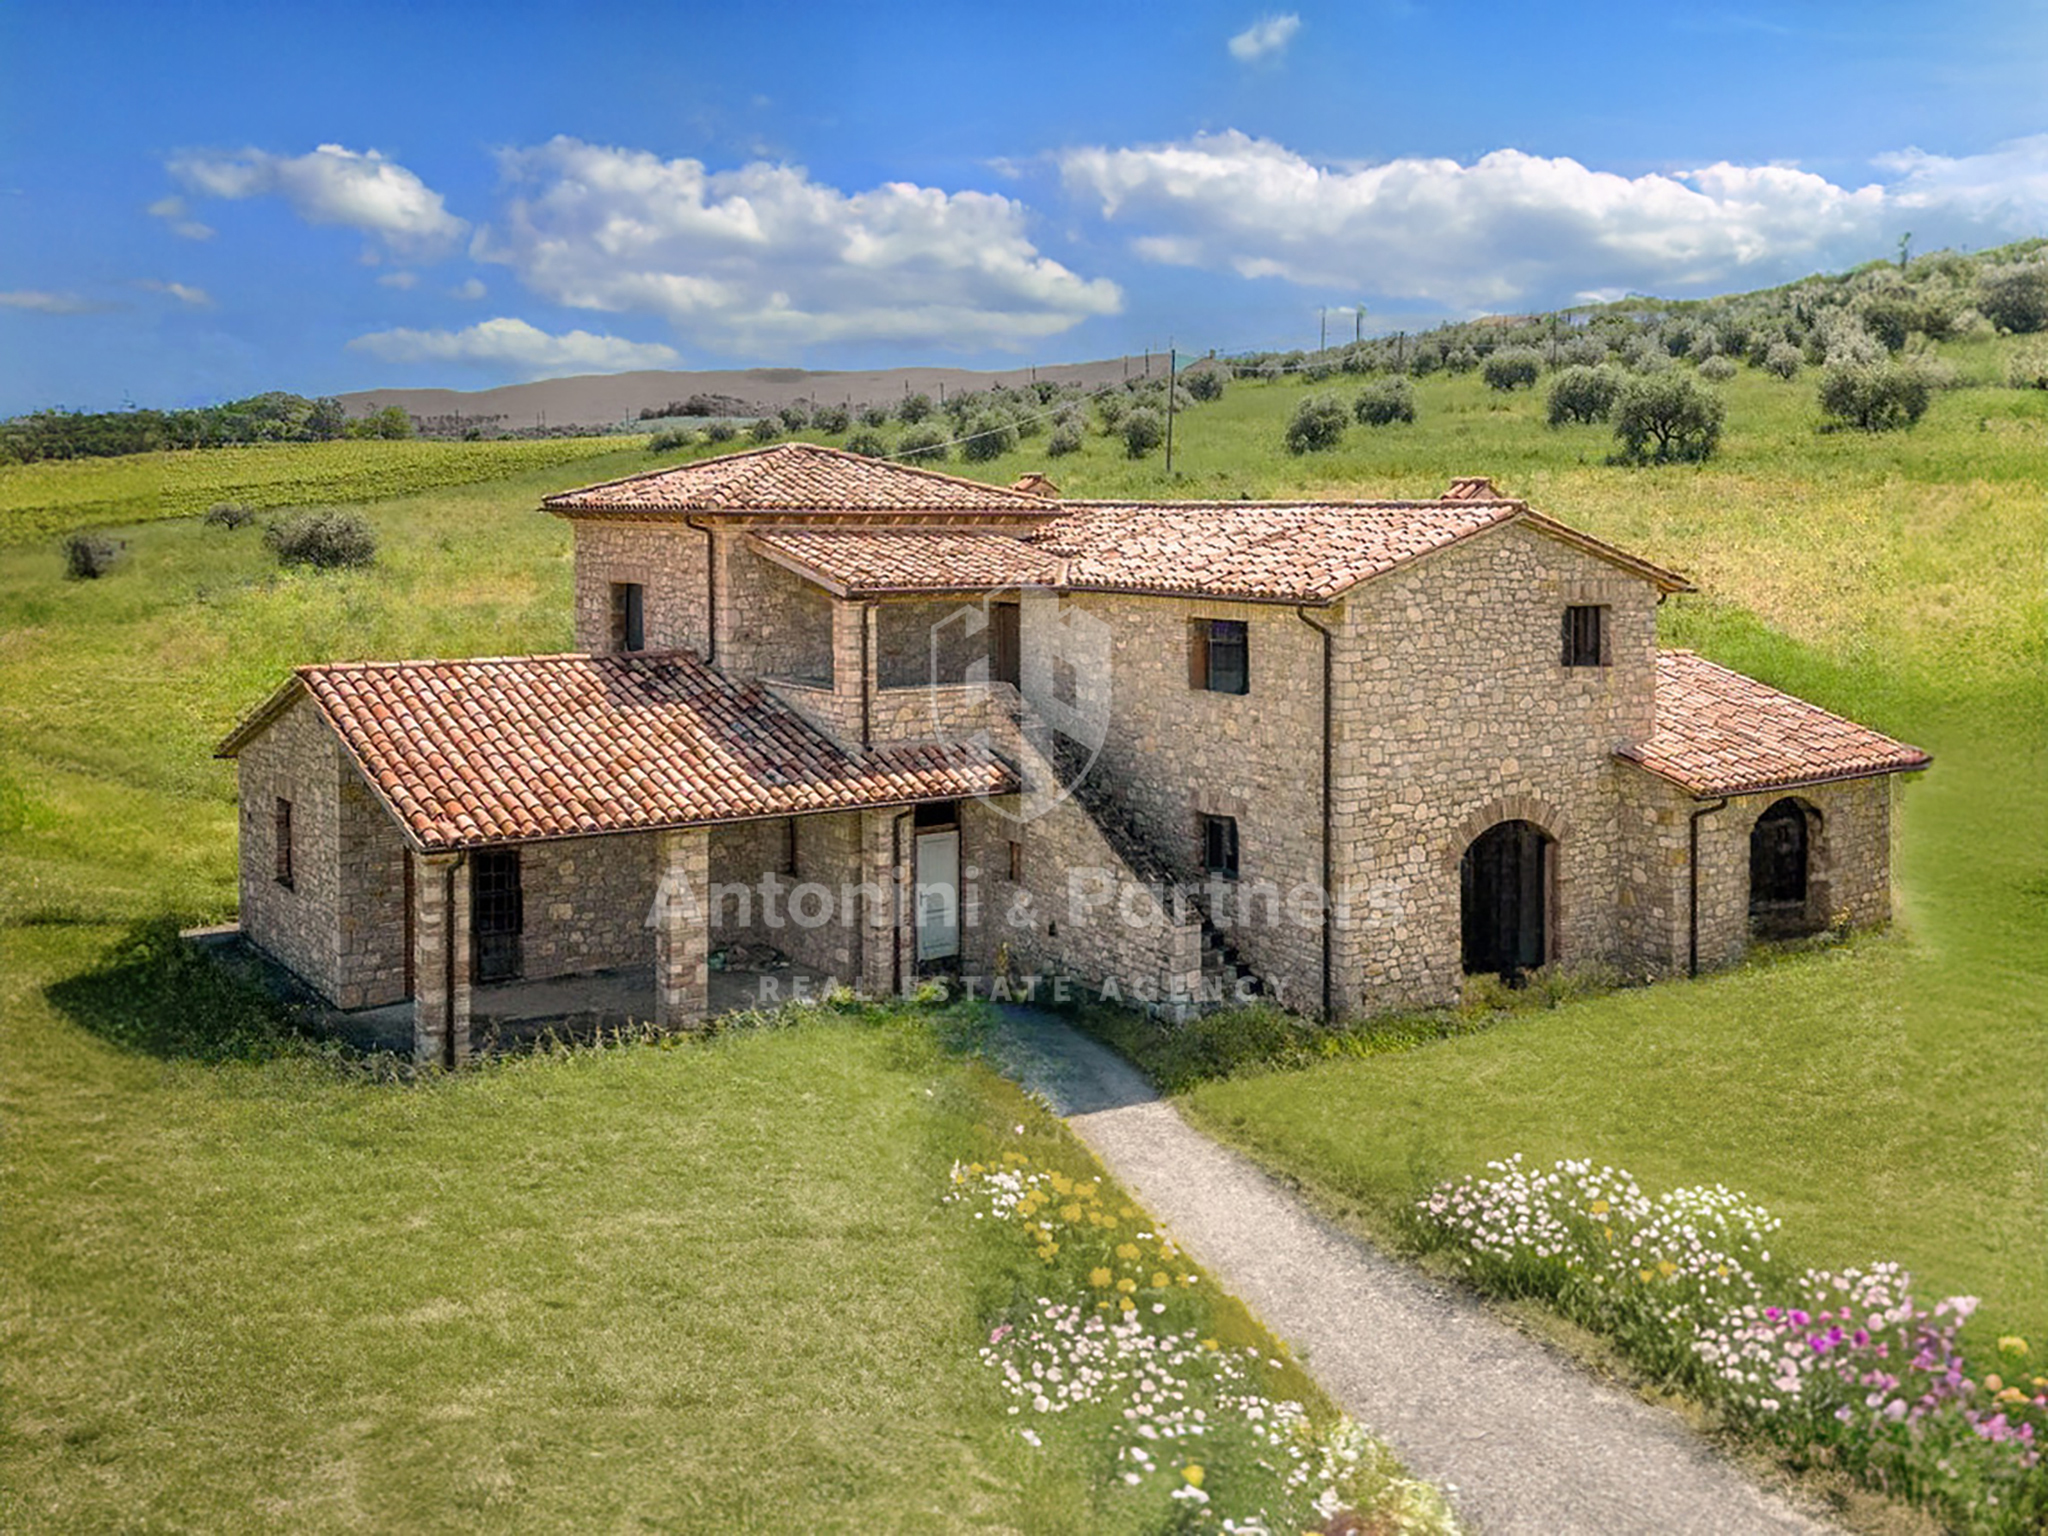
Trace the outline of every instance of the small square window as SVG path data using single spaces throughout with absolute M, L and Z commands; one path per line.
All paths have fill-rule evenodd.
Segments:
M 1190 625 L 1190 683 L 1196 689 L 1240 695 L 1248 693 L 1248 624 L 1241 620 L 1196 619 Z
M 621 582 L 611 585 L 611 637 L 613 652 L 637 652 L 645 649 L 644 603 L 644 586 L 640 583 Z
M 288 889 L 294 886 L 293 857 L 293 808 L 291 800 L 279 797 L 275 802 L 274 819 L 274 875 L 276 883 Z
M 1204 869 L 1209 875 L 1232 879 L 1238 876 L 1238 831 L 1235 819 L 1227 816 L 1204 815 L 1200 818 L 1203 842 Z
M 1565 611 L 1563 630 L 1563 665 L 1567 667 L 1597 667 L 1607 665 L 1605 608 L 1601 606 L 1569 606 Z

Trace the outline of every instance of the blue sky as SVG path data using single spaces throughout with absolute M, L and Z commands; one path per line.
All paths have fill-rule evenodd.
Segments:
M 627 367 L 1016 365 L 1179 345 L 1192 350 L 1314 343 L 1319 307 L 1347 334 L 1357 304 L 1372 331 L 1638 291 L 1680 296 L 1754 287 L 1891 253 L 1907 230 L 1920 250 L 2048 234 L 2048 8 L 2034 1 L 1748 7 L 1435 3 L 924 6 L 439 4 L 67 6 L 0 0 L 0 415 L 48 405 L 194 404 L 277 387 L 312 393 L 417 384 L 465 387 Z

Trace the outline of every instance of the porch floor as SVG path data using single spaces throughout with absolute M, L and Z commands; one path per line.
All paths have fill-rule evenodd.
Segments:
M 650 1022 L 654 1013 L 654 967 L 644 965 L 543 980 L 521 980 L 477 986 L 472 989 L 472 1039 L 475 1050 L 516 1048 L 532 1044 L 548 1033 L 570 1039 L 589 1039 L 599 1031 Z M 807 997 L 819 994 L 828 978 L 822 973 L 792 963 L 775 970 L 733 969 L 709 973 L 709 1014 L 714 1017 L 759 1006 L 777 1007 L 801 990 Z M 413 1046 L 414 1006 L 410 1000 L 374 1008 L 327 1013 L 326 1028 L 358 1050 L 409 1053 Z

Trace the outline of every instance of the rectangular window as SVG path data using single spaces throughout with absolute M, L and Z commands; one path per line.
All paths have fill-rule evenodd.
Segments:
M 1008 844 L 1009 880 L 1013 883 L 1022 883 L 1024 876 L 1023 862 L 1024 858 L 1023 844 L 1011 840 Z
M 1200 818 L 1204 849 L 1204 869 L 1209 875 L 1235 879 L 1238 874 L 1238 832 L 1235 818 L 1224 816 L 1204 815 Z
M 798 835 L 797 818 L 785 818 L 783 825 L 784 834 L 781 851 L 781 874 L 793 877 L 798 874 Z
M 1248 693 L 1248 624 L 1240 620 L 1196 619 L 1190 624 L 1190 681 L 1192 688 L 1241 695 Z
M 1567 667 L 1596 667 L 1607 665 L 1605 608 L 1600 606 L 1570 606 L 1565 611 L 1563 630 L 1563 664 Z
M 292 801 L 281 797 L 275 800 L 274 825 L 274 872 L 276 883 L 287 888 L 294 886 Z
M 639 583 L 613 583 L 611 587 L 611 628 L 612 648 L 613 652 L 636 652 L 645 650 L 644 606 L 644 586 Z

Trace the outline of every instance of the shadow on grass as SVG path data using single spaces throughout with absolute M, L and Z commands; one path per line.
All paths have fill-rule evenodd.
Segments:
M 280 1001 L 252 978 L 181 938 L 175 918 L 159 917 L 134 924 L 93 969 L 50 984 L 44 991 L 51 1005 L 80 1028 L 122 1048 L 162 1058 L 204 1061 L 253 1061 L 298 1053 L 313 1048 L 308 1010 Z

